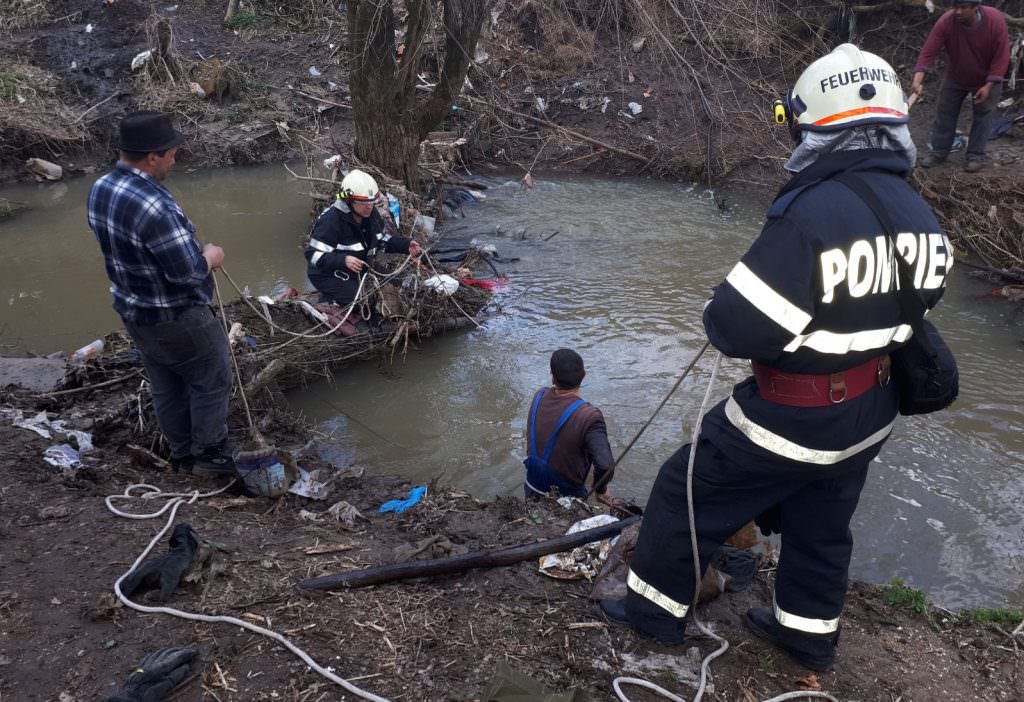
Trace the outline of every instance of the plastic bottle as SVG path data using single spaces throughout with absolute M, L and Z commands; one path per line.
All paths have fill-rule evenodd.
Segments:
M 70 356 L 70 360 L 75 361 L 83 361 L 91 357 L 99 354 L 104 349 L 104 343 L 102 339 L 97 339 L 85 346 L 84 346 L 76 351 Z
M 400 208 L 401 210 L 400 201 L 395 196 L 389 193 L 387 196 L 389 205 L 389 209 L 392 214 L 393 215 L 396 227 L 400 227 Z

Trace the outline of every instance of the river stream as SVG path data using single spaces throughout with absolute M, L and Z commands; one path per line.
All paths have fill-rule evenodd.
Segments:
M 527 406 L 533 390 L 549 381 L 547 359 L 561 345 L 578 349 L 588 367 L 582 395 L 604 411 L 615 455 L 628 444 L 702 345 L 701 306 L 759 231 L 765 205 L 727 193 L 724 213 L 704 189 L 649 181 L 577 179 L 557 176 L 523 192 L 515 181 L 488 179 L 487 199 L 464 207 L 465 218 L 452 221 L 441 247 L 465 246 L 472 239 L 495 246 L 511 285 L 496 297 L 496 314 L 479 329 L 421 342 L 391 365 L 360 364 L 337 373 L 332 381 L 291 394 L 291 402 L 332 437 L 323 452 L 332 461 L 424 482 L 435 478 L 484 498 L 520 492 Z M 960 360 L 962 394 L 950 412 L 902 420 L 874 466 L 854 521 L 853 577 L 881 583 L 899 576 L 946 607 L 1024 606 L 1024 381 L 1024 324 L 1013 305 L 982 295 L 993 287 L 970 278 L 960 266 L 933 318 Z M 0 196 L 29 203 L 33 209 L 0 225 L 5 254 L 0 261 L 0 344 L 7 352 L 73 350 L 117 326 L 98 249 L 84 218 L 89 179 L 53 185 L 5 188 Z M 305 187 L 276 166 L 174 174 L 167 182 L 205 239 L 225 246 L 230 275 L 257 293 L 306 284 L 300 242 L 311 212 Z M 643 505 L 660 463 L 688 438 L 709 378 L 712 356 L 705 356 L 622 462 L 612 490 Z M 725 359 L 712 396 L 721 399 L 746 372 L 746 364 Z

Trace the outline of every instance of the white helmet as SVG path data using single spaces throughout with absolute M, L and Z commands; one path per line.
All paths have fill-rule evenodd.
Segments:
M 379 196 L 379 189 L 375 180 L 368 174 L 362 171 L 354 169 L 347 174 L 342 181 L 340 191 L 338 195 L 339 199 L 361 202 L 375 202 Z
M 896 72 L 886 61 L 874 54 L 861 50 L 853 44 L 845 43 L 811 64 L 799 77 L 788 100 L 788 114 L 792 127 L 811 131 L 828 132 L 866 124 L 903 124 L 909 121 L 907 101 Z

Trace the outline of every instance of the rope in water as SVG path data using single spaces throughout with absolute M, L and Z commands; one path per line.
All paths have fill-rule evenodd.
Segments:
M 602 478 L 593 485 L 584 500 L 585 501 L 596 491 L 611 479 L 615 469 L 621 461 L 629 452 L 640 437 L 652 422 L 681 384 L 710 345 L 710 341 L 706 341 L 688 365 L 684 371 L 651 415 L 602 477 Z

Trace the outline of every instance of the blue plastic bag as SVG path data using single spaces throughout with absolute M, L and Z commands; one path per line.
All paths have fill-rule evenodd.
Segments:
M 401 500 L 393 500 L 383 503 L 379 510 L 382 513 L 391 512 L 402 513 L 419 502 L 427 492 L 427 486 L 418 486 L 410 489 L 408 498 Z

